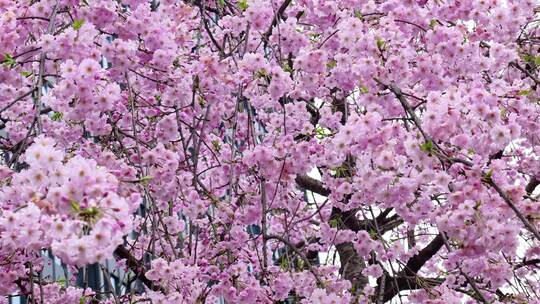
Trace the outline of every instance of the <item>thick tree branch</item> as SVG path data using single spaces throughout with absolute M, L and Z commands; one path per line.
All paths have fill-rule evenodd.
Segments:
M 285 0 L 278 9 L 278 10 L 275 14 L 270 27 L 269 28 L 264 34 L 262 39 L 265 45 L 265 47 L 273 31 L 273 28 L 278 24 L 279 20 L 284 18 L 284 14 L 287 7 L 291 4 L 292 0 Z
M 327 196 L 331 194 L 331 192 L 329 189 L 325 188 L 323 184 L 319 181 L 313 178 L 306 175 L 300 175 L 296 177 L 296 183 L 302 188 L 313 192 L 323 196 Z
M 540 180 L 539 180 L 534 176 L 532 176 L 530 180 L 527 185 L 526 184 L 525 190 L 528 195 L 531 195 L 539 184 L 540 184 Z
M 390 301 L 400 290 L 405 290 L 429 289 L 440 285 L 446 280 L 442 278 L 426 278 L 415 275 L 413 276 L 401 276 L 393 278 L 386 278 L 384 286 L 383 301 L 384 302 Z M 383 280 L 378 280 L 381 282 Z
M 531 260 L 526 260 L 521 263 L 514 266 L 514 269 L 517 269 L 528 266 L 533 266 L 538 267 L 538 264 L 540 264 L 540 259 L 529 259 Z
M 134 272 L 139 280 L 145 285 L 149 288 L 154 291 L 165 291 L 162 287 L 156 284 L 145 276 L 146 270 L 144 266 L 123 246 L 119 246 L 115 249 L 114 253 L 118 258 L 126 260 L 126 264 L 130 270 Z
M 408 260 L 403 270 L 390 279 L 385 280 L 384 286 L 379 286 L 378 290 L 384 289 L 384 295 L 383 300 L 388 301 L 390 300 L 401 291 L 414 289 L 425 288 L 426 284 L 421 284 L 422 280 L 426 281 L 427 286 L 435 286 L 440 284 L 445 280 L 437 279 L 421 279 L 417 276 L 417 272 L 440 250 L 444 244 L 444 240 L 441 234 L 438 234 L 429 244 Z
M 383 218 L 382 220 L 376 219 L 377 223 L 375 225 L 374 220 L 370 220 L 369 219 L 370 224 L 376 227 L 378 226 L 381 234 L 383 234 L 398 227 L 399 226 L 404 223 L 404 221 L 399 215 L 395 214 L 388 218 Z
M 427 261 L 429 261 L 440 249 L 444 245 L 444 241 L 442 235 L 438 234 L 429 244 L 408 260 L 404 269 L 402 273 L 406 275 L 415 275 Z

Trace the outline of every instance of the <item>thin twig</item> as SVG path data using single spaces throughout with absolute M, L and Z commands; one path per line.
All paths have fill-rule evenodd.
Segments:
M 37 94 L 34 106 L 35 108 L 35 114 L 37 133 L 39 136 L 43 131 L 42 123 L 41 118 L 41 103 L 43 84 L 43 80 L 45 72 L 46 51 L 42 51 L 40 58 L 39 65 L 39 73 L 36 87 L 33 89 L 37 89 Z M 49 19 L 49 23 L 47 33 L 50 34 L 53 32 L 54 28 L 55 20 L 59 3 L 57 1 L 52 11 L 51 15 Z
M 323 285 L 323 284 L 319 276 L 315 271 L 313 268 L 312 264 L 310 262 L 298 248 L 282 237 L 277 235 L 263 235 L 263 239 L 269 240 L 274 239 L 279 241 L 283 243 L 293 250 L 305 263 L 308 268 L 308 269 L 314 276 L 318 284 Z
M 10 103 L 1 109 L 0 110 L 0 114 L 14 105 L 19 101 L 32 94 L 35 90 L 35 88 L 34 88 L 29 91 L 18 97 Z

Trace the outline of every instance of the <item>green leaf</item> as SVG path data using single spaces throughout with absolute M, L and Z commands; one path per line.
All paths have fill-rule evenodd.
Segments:
M 354 15 L 355 17 L 361 20 L 363 20 L 363 16 L 359 10 L 355 10 Z
M 331 135 L 332 133 L 330 130 L 319 125 L 317 125 L 315 129 L 316 136 L 318 139 L 322 139 Z
M 4 53 L 4 60 L 2 62 L 3 65 L 7 67 L 12 68 L 16 65 L 16 61 L 15 60 L 11 55 L 6 53 L 5 55 Z
M 56 112 L 56 111 L 52 113 L 51 118 L 54 121 L 60 121 L 63 117 L 63 113 L 59 112 Z
M 360 87 L 360 92 L 363 94 L 365 94 L 369 92 L 369 89 L 367 87 L 363 86 Z
M 80 211 L 80 206 L 78 202 L 74 200 L 70 200 L 69 202 L 71 207 L 73 211 L 78 212 Z
M 482 201 L 478 200 L 478 202 L 477 200 L 474 208 L 476 210 L 482 205 Z
M 149 183 L 153 178 L 152 176 L 143 176 L 143 177 L 139 179 L 139 181 L 141 184 L 145 184 L 145 185 Z
M 264 68 L 262 68 L 258 70 L 255 73 L 255 77 L 258 78 L 265 78 L 269 76 L 267 72 Z
M 430 24 L 429 22 L 429 27 L 433 29 L 438 23 L 438 20 L 436 19 L 431 19 Z
M 99 209 L 95 207 L 89 207 L 91 208 L 87 208 L 79 212 L 80 215 L 84 217 L 93 218 L 99 215 Z
M 297 262 L 297 266 L 299 270 L 303 270 L 304 269 L 305 263 L 303 259 L 298 259 Z
M 242 10 L 246 10 L 249 6 L 247 2 L 247 0 L 242 0 L 237 2 L 237 6 Z
M 293 71 L 293 68 L 286 62 L 285 62 L 282 67 L 283 71 L 290 73 L 294 72 Z
M 484 177 L 487 181 L 491 180 L 491 179 L 493 175 L 493 169 L 490 169 L 484 176 Z
M 64 278 L 60 278 L 62 279 L 58 279 L 56 282 L 63 287 L 66 287 L 67 285 L 67 280 Z
M 313 34 L 309 34 L 310 40 L 310 41 L 314 42 L 318 41 L 318 40 L 321 36 L 321 34 L 317 33 L 311 33 Z
M 21 75 L 25 77 L 28 77 L 32 75 L 34 73 L 26 71 L 23 71 L 19 73 L 21 74 Z
M 79 30 L 81 28 L 85 21 L 84 19 L 78 19 L 73 22 L 73 27 L 75 30 Z
M 288 269 L 289 265 L 287 258 L 283 258 L 280 262 L 280 267 L 283 269 Z
M 203 99 L 205 98 L 199 97 L 197 99 L 198 104 L 202 107 L 204 107 L 206 105 L 206 101 Z
M 505 120 L 507 113 L 508 112 L 506 108 L 501 108 L 500 113 L 500 117 L 504 120 Z
M 522 59 L 527 62 L 533 62 L 534 60 L 534 56 L 533 56 L 529 54 L 526 54 L 522 56 Z
M 135 183 L 133 184 L 140 183 L 144 185 L 146 185 L 150 182 L 149 181 L 153 179 L 153 177 L 151 176 L 144 176 L 139 179 L 133 180 L 125 180 L 122 182 L 131 183 Z
M 426 141 L 426 142 L 420 145 L 420 147 L 421 151 L 426 152 L 432 152 L 432 151 L 434 147 L 433 143 L 430 139 L 430 141 Z
M 337 61 L 332 59 L 333 60 L 328 61 L 328 64 L 327 62 L 326 66 L 328 69 L 332 69 L 336 67 L 337 65 Z
M 221 146 L 219 142 L 220 141 L 214 140 L 211 142 L 215 150 L 219 153 L 221 150 Z
M 344 177 L 348 175 L 349 173 L 349 171 L 346 165 L 344 164 L 339 167 L 335 168 L 335 177 L 339 178 L 340 177 Z
M 385 41 L 381 39 L 377 39 L 376 44 L 379 50 L 384 50 L 385 46 Z
M 518 91 L 518 93 L 517 94 L 521 96 L 529 95 L 531 92 L 530 88 L 529 90 L 522 90 Z
M 91 224 L 95 224 L 102 216 L 101 210 L 96 207 L 89 207 L 78 212 L 78 216 L 84 221 L 87 223 Z
M 331 219 L 329 222 L 330 227 L 335 228 L 339 227 L 338 226 L 338 222 L 339 223 L 337 218 L 333 218 L 335 219 Z
M 86 296 L 83 295 L 79 300 L 79 304 L 85 304 L 86 302 Z
M 540 56 L 536 56 L 529 54 L 524 54 L 523 56 L 522 54 L 522 59 L 525 61 L 529 63 L 532 63 L 537 66 L 540 66 Z

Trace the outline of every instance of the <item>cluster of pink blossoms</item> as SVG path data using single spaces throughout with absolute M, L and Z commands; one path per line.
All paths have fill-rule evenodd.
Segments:
M 20 254 L 50 248 L 53 254 L 69 265 L 83 266 L 92 263 L 101 262 L 110 257 L 118 245 L 122 243 L 122 237 L 132 230 L 131 214 L 135 211 L 140 203 L 140 195 L 134 194 L 128 197 L 124 197 L 118 194 L 118 179 L 102 167 L 98 166 L 94 160 L 84 158 L 78 155 L 70 157 L 57 147 L 51 138 L 41 136 L 34 139 L 34 143 L 25 152 L 24 159 L 29 168 L 9 174 L 9 186 L 3 187 L 0 193 L 3 210 L 0 220 L 0 228 L 2 255 L 10 260 Z M 6 271 L 17 263 L 12 265 L 8 264 Z M 19 279 L 12 274 L 13 279 Z

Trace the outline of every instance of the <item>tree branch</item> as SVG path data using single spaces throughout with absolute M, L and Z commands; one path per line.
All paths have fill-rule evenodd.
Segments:
M 523 214 L 512 201 L 510 197 L 490 178 L 484 178 L 485 182 L 493 188 L 506 203 L 514 212 L 516 215 L 522 222 L 527 229 L 534 235 L 536 239 L 540 241 L 540 234 L 536 228 L 531 224 Z
M 526 193 L 529 195 L 531 195 L 539 184 L 540 184 L 540 180 L 539 180 L 534 176 L 533 176 L 528 183 L 525 188 Z
M 403 274 L 408 275 L 415 275 L 427 261 L 429 261 L 440 249 L 444 245 L 444 241 L 442 235 L 438 234 L 433 240 L 415 255 L 410 258 L 407 262 L 405 267 L 402 272 Z
M 522 67 L 516 62 L 511 62 L 510 65 L 516 68 L 522 72 L 524 73 L 538 85 L 540 85 L 540 79 L 538 78 L 527 70 Z
M 304 189 L 308 190 L 323 196 L 327 196 L 331 194 L 331 192 L 329 189 L 325 188 L 323 184 L 319 181 L 313 178 L 306 175 L 297 176 L 295 180 L 298 186 L 299 186 Z
M 425 288 L 420 282 L 417 273 L 425 264 L 428 261 L 440 250 L 444 244 L 444 240 L 441 234 L 438 234 L 433 240 L 415 255 L 410 258 L 407 262 L 404 269 L 390 279 L 385 280 L 384 286 L 379 286 L 378 290 L 384 289 L 384 295 L 383 300 L 388 301 L 390 300 L 401 291 L 405 290 Z M 435 286 L 442 283 L 445 280 L 437 279 L 421 279 L 429 281 L 427 286 Z
M 276 26 L 280 19 L 283 19 L 283 14 L 284 16 L 285 11 L 292 1 L 293 0 L 285 0 L 279 8 L 275 15 L 273 19 L 270 27 L 264 34 L 262 39 L 266 47 L 268 40 L 272 34 L 273 28 L 274 27 Z
M 133 256 L 131 254 L 124 246 L 119 246 L 115 249 L 114 253 L 118 258 L 122 259 L 126 259 L 126 263 L 129 269 L 134 272 L 139 280 L 145 285 L 149 288 L 154 291 L 159 291 L 164 292 L 164 290 L 161 286 L 157 285 L 152 281 L 148 279 L 145 275 L 146 271 L 145 267 Z

